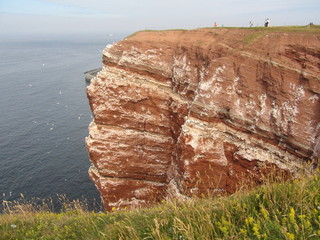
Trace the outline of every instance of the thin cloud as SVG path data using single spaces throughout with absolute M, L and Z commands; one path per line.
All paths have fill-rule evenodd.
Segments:
M 115 14 L 97 9 L 91 9 L 84 6 L 76 5 L 71 5 L 60 2 L 40 0 L 30 0 L 27 2 L 23 0 L 10 0 L 12 1 L 2 2 L 0 6 L 0 12 L 6 14 L 23 14 L 36 15 L 59 16 L 85 16 L 104 17 L 108 17 L 113 18 L 124 17 L 120 14 Z

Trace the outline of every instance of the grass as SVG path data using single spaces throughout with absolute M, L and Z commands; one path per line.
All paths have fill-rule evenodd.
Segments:
M 189 31 L 186 29 L 171 29 L 157 30 L 148 29 L 144 30 L 141 30 L 133 33 L 125 37 L 124 39 L 127 39 L 132 37 L 142 32 L 156 32 L 158 33 L 170 31 L 179 31 L 183 32 L 184 31 Z
M 320 33 L 320 25 L 310 25 L 312 26 L 307 25 L 305 26 L 283 26 L 263 27 L 222 27 L 212 28 L 214 27 L 206 28 L 203 29 L 243 29 L 250 30 L 254 32 L 256 31 L 273 32 L 295 33 L 310 33 L 315 34 Z
M 244 37 L 242 41 L 244 42 L 242 43 L 248 44 L 252 43 L 265 36 L 266 34 L 267 36 L 267 32 L 263 30 L 264 31 L 256 31 L 250 34 L 248 34 Z
M 125 211 L 117 211 L 110 213 L 98 213 L 85 210 L 80 202 L 65 204 L 63 210 L 59 213 L 54 213 L 47 208 L 26 208 L 21 207 L 16 208 L 7 204 L 6 213 L 0 216 L 0 239 L 130 239 L 238 239 L 320 239 L 320 170 L 315 175 L 291 182 L 269 183 L 250 191 L 241 191 L 229 197 L 211 198 L 200 198 L 184 202 L 176 201 L 163 202 L 149 209 L 136 209 Z
M 247 29 L 251 29 L 253 32 L 251 34 L 247 34 L 244 38 L 243 41 L 245 44 L 249 44 L 258 40 L 271 32 L 275 32 L 294 33 L 315 34 L 320 34 L 320 25 L 314 25 L 312 26 L 291 26 L 271 27 L 261 27 L 245 28 Z
M 218 29 L 244 29 L 252 31 L 252 34 L 248 34 L 244 39 L 243 41 L 248 44 L 267 34 L 271 32 L 295 33 L 319 34 L 320 34 L 320 25 L 310 25 L 312 26 L 306 25 L 308 26 L 286 26 L 264 27 L 213 27 L 209 27 L 199 28 L 202 29 L 213 29 L 211 30 Z M 145 30 L 137 31 L 126 37 L 123 39 L 128 39 L 142 32 L 157 32 L 178 31 L 189 31 L 186 29 L 175 29 L 159 30 L 155 30 L 147 29 Z

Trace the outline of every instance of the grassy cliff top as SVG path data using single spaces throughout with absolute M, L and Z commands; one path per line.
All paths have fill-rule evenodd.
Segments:
M 231 29 L 229 30 L 236 29 L 242 29 L 254 31 L 264 31 L 271 32 L 300 33 L 305 33 L 320 34 L 320 25 L 309 25 L 305 26 L 284 26 L 264 27 L 209 27 L 199 28 L 202 29 L 213 29 L 211 30 L 218 29 Z M 175 29 L 155 30 L 148 29 L 144 30 L 138 31 L 124 38 L 130 38 L 140 33 L 145 32 L 157 32 L 178 31 L 192 31 L 194 30 L 180 29 Z

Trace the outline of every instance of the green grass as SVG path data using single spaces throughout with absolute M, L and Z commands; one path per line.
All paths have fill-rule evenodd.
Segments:
M 320 25 L 315 25 L 311 26 L 292 26 L 272 27 L 261 27 L 245 28 L 247 29 L 251 29 L 252 33 L 249 34 L 244 37 L 243 41 L 245 44 L 249 44 L 258 40 L 271 32 L 275 32 L 294 33 L 315 34 L 320 34 Z
M 129 239 L 269 239 L 320 239 L 320 172 L 318 171 L 314 176 L 285 183 L 267 184 L 251 191 L 239 192 L 229 197 L 211 198 L 201 198 L 183 202 L 175 201 L 165 202 L 148 209 L 137 209 L 125 211 L 116 211 L 112 213 L 97 213 L 84 210 L 79 202 L 65 205 L 61 213 L 54 213 L 46 208 L 37 208 L 31 207 L 27 204 L 18 206 L 7 206 L 7 213 L 0 215 L 0 239 Z
M 236 29 L 242 29 L 250 31 L 243 37 L 242 42 L 245 44 L 250 44 L 257 41 L 261 38 L 271 33 L 292 33 L 313 34 L 320 34 L 320 25 L 313 25 L 311 26 L 287 26 L 265 27 L 231 27 L 205 28 L 206 29 L 231 29 L 229 30 Z
M 271 32 L 275 32 L 294 33 L 305 33 L 316 34 L 320 34 L 320 25 L 313 25 L 311 26 L 286 26 L 264 27 L 214 27 L 209 27 L 199 28 L 202 29 L 231 29 L 229 30 L 236 29 L 244 29 L 252 31 L 253 33 L 248 35 L 245 39 L 244 38 L 245 43 L 249 43 L 259 37 L 267 34 Z M 159 30 L 155 30 L 148 29 L 144 30 L 138 31 L 124 38 L 126 39 L 130 38 L 142 32 L 157 32 L 178 31 L 189 31 L 186 29 L 175 29 Z
M 124 39 L 127 39 L 132 37 L 138 34 L 138 33 L 145 32 L 154 32 L 158 33 L 172 31 L 179 31 L 183 32 L 184 31 L 189 31 L 186 29 L 171 29 L 157 30 L 148 29 L 144 30 L 141 30 L 133 33 L 125 37 Z
M 314 25 L 310 26 L 306 25 L 308 26 L 284 26 L 264 27 L 224 27 L 212 28 L 214 27 L 206 28 L 203 29 L 244 29 L 254 31 L 276 32 L 295 33 L 310 33 L 315 34 L 320 33 L 320 25 Z
M 265 30 L 261 31 L 256 31 L 250 34 L 248 34 L 244 37 L 242 41 L 244 42 L 242 43 L 248 44 L 252 43 L 265 36 L 266 34 L 267 36 L 267 31 L 263 31 Z

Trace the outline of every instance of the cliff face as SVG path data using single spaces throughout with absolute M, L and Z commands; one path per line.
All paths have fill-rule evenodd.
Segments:
M 320 34 L 285 33 L 234 29 L 203 29 L 188 31 L 142 32 L 115 44 L 107 46 L 103 52 L 103 68 L 87 89 L 88 96 L 94 120 L 89 127 L 89 135 L 86 140 L 89 156 L 93 164 L 88 173 L 100 192 L 106 209 L 149 204 L 169 196 L 185 198 L 196 195 L 233 192 L 240 186 L 249 182 L 260 182 L 263 174 L 270 172 L 271 168 L 289 175 L 295 174 L 306 160 L 318 160 L 320 150 Z

